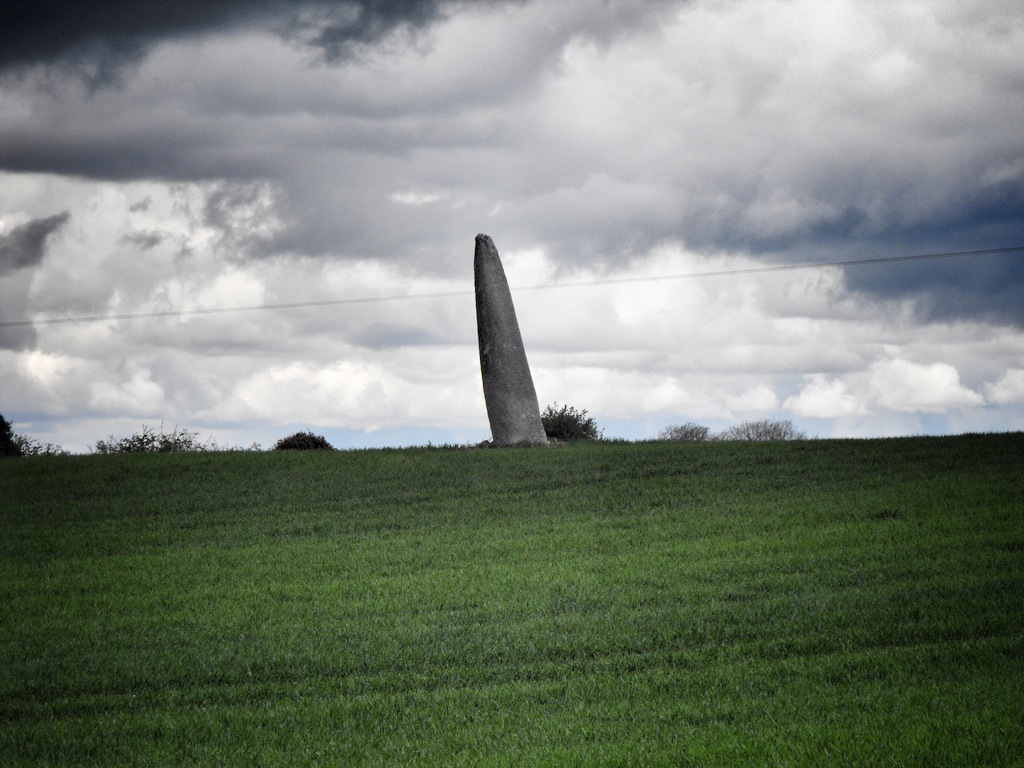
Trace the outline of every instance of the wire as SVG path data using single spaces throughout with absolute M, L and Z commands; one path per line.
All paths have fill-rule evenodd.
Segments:
M 733 269 L 729 270 L 627 278 L 613 278 L 589 281 L 530 286 L 512 290 L 531 290 L 611 284 L 726 276 L 835 267 L 858 266 L 907 261 L 996 254 L 1024 251 L 1024 245 L 1006 248 L 927 254 L 809 263 Z
M 514 287 L 513 291 L 541 290 L 686 279 L 690 279 L 838 267 L 850 267 L 921 260 L 1011 253 L 1024 251 L 1024 245 L 1004 248 L 833 261 L 744 268 L 727 270 L 664 275 L 603 279 Z M 456 291 L 349 298 L 313 301 L 228 307 L 216 307 L 136 313 L 9 321 L 0 322 L 0 328 L 45 325 L 176 317 L 241 312 L 263 311 L 440 298 L 473 295 L 473 289 Z
M 468 295 L 474 291 L 459 290 L 461 291 L 339 299 L 288 303 L 225 307 L 218 307 L 159 311 L 140 313 L 117 314 L 63 318 L 46 318 L 42 319 L 0 322 L 0 327 L 63 324 L 117 320 L 128 320 L 213 314 L 288 309 L 349 304 L 369 303 L 416 299 L 439 298 Z

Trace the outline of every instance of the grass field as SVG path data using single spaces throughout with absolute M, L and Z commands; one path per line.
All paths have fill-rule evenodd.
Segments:
M 650 765 L 683 766 L 796 765 L 903 766 L 1024 765 L 1024 433 L 942 438 L 768 443 L 594 443 L 547 449 L 225 453 L 47 457 L 0 460 L 0 765 Z

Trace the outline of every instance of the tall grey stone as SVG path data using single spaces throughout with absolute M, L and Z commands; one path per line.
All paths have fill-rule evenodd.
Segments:
M 540 416 L 539 406 L 507 280 L 496 248 L 489 235 L 477 234 L 475 245 L 474 270 L 479 351 L 485 401 L 494 445 L 502 446 L 524 444 L 546 445 L 547 440 Z

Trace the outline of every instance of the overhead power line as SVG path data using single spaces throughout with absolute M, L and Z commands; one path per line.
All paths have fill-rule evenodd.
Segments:
M 799 264 L 780 265 L 668 275 L 601 279 L 597 280 L 529 286 L 511 290 L 535 290 L 570 287 L 580 287 L 597 285 L 714 277 L 825 268 L 855 266 L 979 255 L 990 255 L 1024 251 L 1024 246 L 1004 248 L 873 258 Z
M 1004 248 L 844 260 L 838 261 L 780 265 L 663 275 L 599 279 L 584 281 L 555 283 L 513 287 L 512 291 L 550 290 L 554 289 L 717 277 L 838 267 L 851 267 L 935 259 L 1011 253 L 1024 251 L 1024 245 Z M 12 327 L 160 318 L 243 312 L 264 311 L 427 299 L 445 298 L 472 295 L 475 291 L 466 289 L 453 291 L 364 297 L 227 307 L 215 307 L 60 318 L 49 318 L 0 322 L 0 327 Z

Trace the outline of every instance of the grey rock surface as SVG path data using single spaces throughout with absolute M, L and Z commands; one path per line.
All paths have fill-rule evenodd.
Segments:
M 485 400 L 494 446 L 530 444 L 544 445 L 548 443 L 540 416 L 539 406 L 507 280 L 496 248 L 490 236 L 480 234 L 476 236 L 474 266 L 475 289 L 479 350 Z

